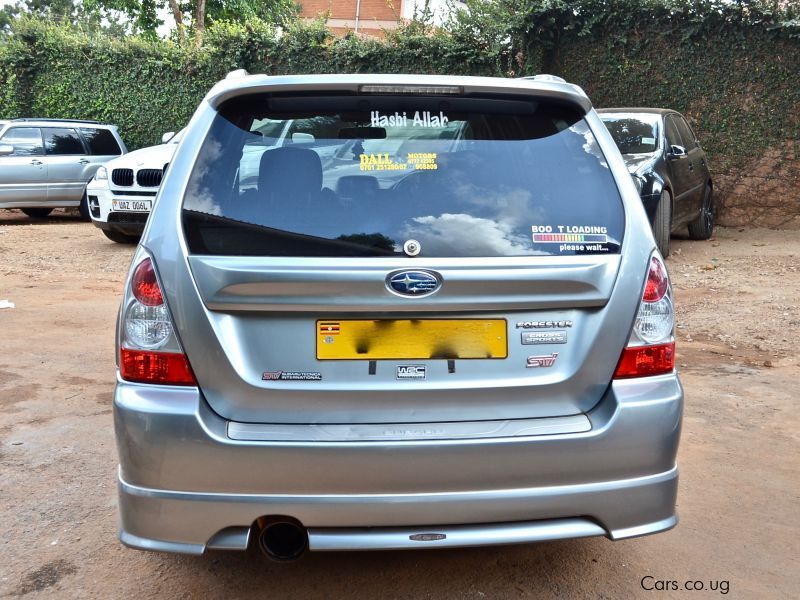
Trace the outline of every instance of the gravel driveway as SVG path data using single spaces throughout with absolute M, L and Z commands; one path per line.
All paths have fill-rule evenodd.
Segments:
M 686 411 L 680 456 L 681 478 L 678 506 L 681 521 L 676 529 L 659 535 L 614 543 L 602 538 L 513 547 L 401 553 L 312 554 L 293 564 L 273 564 L 255 554 L 213 553 L 201 558 L 137 552 L 123 547 L 116 540 L 115 451 L 110 403 L 114 379 L 114 326 L 121 287 L 133 249 L 108 242 L 97 229 L 59 211 L 46 221 L 35 222 L 14 211 L 0 211 L 0 298 L 16 304 L 0 312 L 0 596 L 76 598 L 510 598 L 523 597 L 604 598 L 698 598 L 725 595 L 736 598 L 800 598 L 800 420 L 797 408 L 800 390 L 796 345 L 800 326 L 800 232 L 726 229 L 709 242 L 674 241 L 674 254 L 667 263 L 673 278 L 678 311 L 678 361 L 686 393 Z

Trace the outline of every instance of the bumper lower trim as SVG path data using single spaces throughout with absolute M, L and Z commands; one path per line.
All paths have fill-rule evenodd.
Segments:
M 244 550 L 248 545 L 252 525 L 260 516 L 287 515 L 307 526 L 310 550 L 376 550 L 501 545 L 595 536 L 605 536 L 613 540 L 650 534 L 670 529 L 678 522 L 674 510 L 677 487 L 677 468 L 670 471 L 640 478 L 570 486 L 419 494 L 356 494 L 350 495 L 240 494 L 204 493 L 143 488 L 119 480 L 121 523 L 120 538 L 126 546 L 147 550 L 201 554 L 207 549 Z
M 312 528 L 308 530 L 309 551 L 347 551 L 380 550 L 426 549 L 518 544 L 606 535 L 604 528 L 588 519 L 573 518 L 526 522 L 415 528 Z
M 675 527 L 678 523 L 678 515 L 673 515 L 665 519 L 639 526 L 623 529 L 612 530 L 609 537 L 613 540 L 618 540 L 643 536 L 659 532 L 666 531 Z
M 146 538 L 135 535 L 122 529 L 118 532 L 120 541 L 127 547 L 142 550 L 176 553 L 194 555 L 201 555 L 205 552 L 206 544 L 183 542 L 177 542 Z

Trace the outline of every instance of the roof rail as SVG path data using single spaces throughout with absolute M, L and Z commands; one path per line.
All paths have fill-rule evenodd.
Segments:
M 538 75 L 520 77 L 520 79 L 530 80 L 543 82 L 562 83 L 567 83 L 565 79 L 561 77 L 555 75 L 549 74 L 536 74 Z
M 245 77 L 251 74 L 244 68 L 239 69 L 233 70 L 226 75 L 225 79 L 233 79 Z
M 50 118 L 17 118 L 11 120 L 14 122 L 32 122 L 36 121 L 47 122 L 70 123 L 103 124 L 99 121 L 94 120 L 72 119 Z

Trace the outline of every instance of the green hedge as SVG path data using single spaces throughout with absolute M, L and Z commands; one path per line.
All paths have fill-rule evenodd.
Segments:
M 238 24 L 218 23 L 209 28 L 202 49 L 131 38 L 119 40 L 30 19 L 19 20 L 0 42 L 0 118 L 31 116 L 96 119 L 116 123 L 131 149 L 159 142 L 162 132 L 183 127 L 207 89 L 235 67 L 268 74 L 329 72 L 441 73 L 508 76 L 552 71 L 584 87 L 596 106 L 637 105 L 671 107 L 686 113 L 709 151 L 715 173 L 730 176 L 743 171 L 767 148 L 778 149 L 800 137 L 800 26 L 795 18 L 781 25 L 729 3 L 702 18 L 700 10 L 709 0 L 674 0 L 685 8 L 677 10 L 655 0 L 638 5 L 632 0 L 584 0 L 583 20 L 577 20 L 569 4 L 558 0 L 536 4 L 538 12 L 517 12 L 504 23 L 502 13 L 480 16 L 490 27 L 481 28 L 464 22 L 447 33 L 414 23 L 379 40 L 354 36 L 338 39 L 330 35 L 321 22 L 297 22 L 280 32 L 263 23 Z M 509 0 L 469 0 L 484 3 L 482 10 L 501 11 Z M 597 13 L 603 6 L 615 8 L 616 12 Z
M 466 48 L 446 34 L 430 35 L 423 29 L 416 33 L 412 27 L 402 35 L 391 35 L 384 40 L 358 38 L 335 39 L 320 22 L 308 24 L 298 22 L 280 34 L 265 24 L 218 24 L 208 30 L 204 47 L 200 49 L 178 47 L 174 43 L 145 41 L 134 38 L 118 40 L 33 20 L 24 20 L 17 24 L 12 38 L 0 47 L 0 117 L 37 116 L 96 119 L 117 124 L 128 146 L 133 149 L 158 142 L 162 132 L 179 128 L 185 124 L 208 89 L 231 70 L 239 68 L 268 74 L 358 72 L 445 72 L 465 74 L 499 75 L 498 60 L 489 52 Z
M 564 42 L 555 60 L 558 72 L 571 81 L 583 86 L 596 106 L 656 106 L 676 109 L 688 117 L 710 155 L 712 167 L 718 172 L 728 172 L 744 165 L 768 147 L 780 147 L 790 140 L 800 140 L 800 41 L 767 29 L 722 27 L 712 33 L 683 38 L 682 33 L 654 24 L 614 46 L 599 43 L 596 38 L 574 36 Z

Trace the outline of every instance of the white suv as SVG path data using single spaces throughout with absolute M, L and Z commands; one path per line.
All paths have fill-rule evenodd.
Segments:
M 176 134 L 172 132 L 163 135 L 162 144 L 137 150 L 109 162 L 106 166 L 99 169 L 87 187 L 89 213 L 95 226 L 99 227 L 110 240 L 119 243 L 136 243 L 141 235 L 159 188 L 164 170 L 171 159 L 182 136 L 182 131 Z

